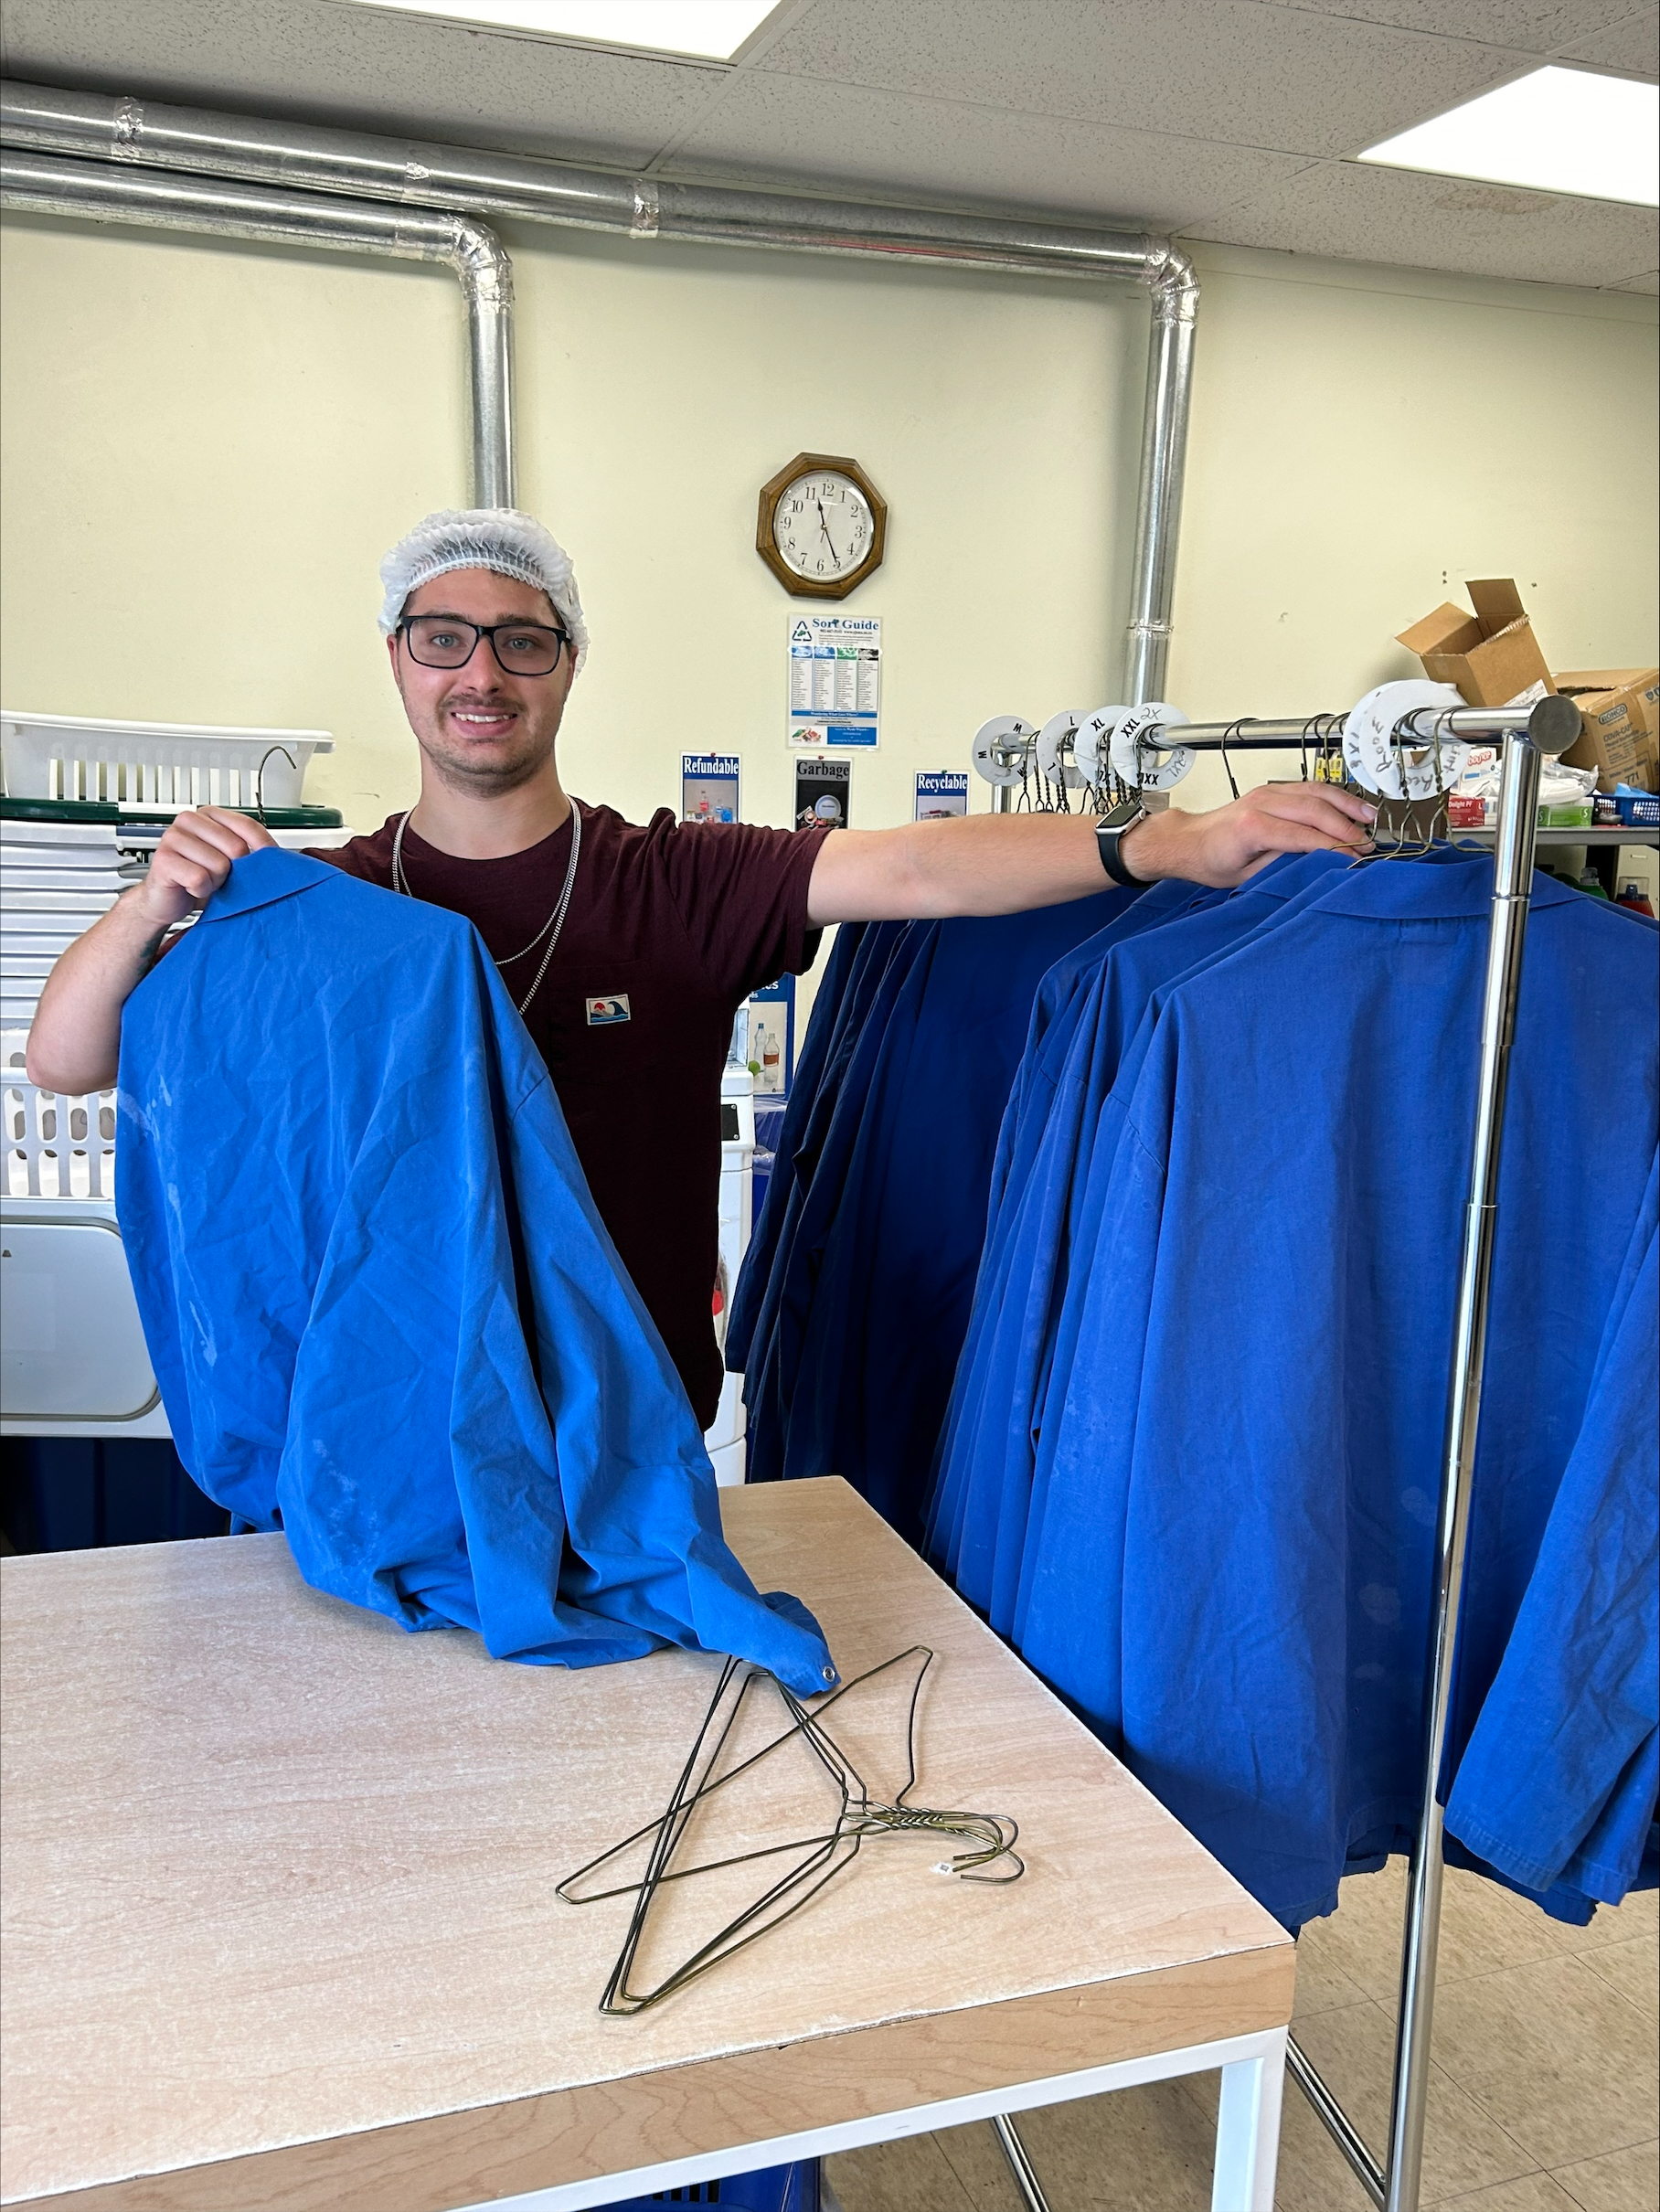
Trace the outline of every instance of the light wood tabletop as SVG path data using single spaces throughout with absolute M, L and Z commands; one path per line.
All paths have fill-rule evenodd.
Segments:
M 586 1671 L 495 1664 L 465 1632 L 415 1634 L 307 1589 L 279 1535 L 25 1558 L 4 1562 L 4 2082 L 0 2196 L 94 2212 L 223 2212 L 232 2207 L 431 2212 L 1284 2025 L 1292 2010 L 1294 1949 L 1282 1931 L 845 1484 L 833 1479 L 723 1491 L 728 1537 L 761 1588 L 793 1590 L 820 1616 L 845 1678 L 918 1642 L 937 1653 L 920 1706 L 918 1803 L 1013 1814 L 1028 1873 L 1003 1888 L 941 1878 L 939 1837 L 879 1836 L 796 1918 L 659 2006 L 633 2018 L 601 2017 L 596 2006 L 627 1925 L 627 1898 L 574 1908 L 554 1895 L 561 1877 L 662 1811 L 707 1707 L 721 1662 L 679 1652 Z M 822 1772 L 794 1746 L 724 1793 L 722 1848 L 812 1833 L 835 1813 Z M 843 1702 L 847 1746 L 897 1788 L 903 1702 L 878 1685 Z M 721 1917 L 718 1876 L 680 1885 L 648 1962 L 674 1963 Z

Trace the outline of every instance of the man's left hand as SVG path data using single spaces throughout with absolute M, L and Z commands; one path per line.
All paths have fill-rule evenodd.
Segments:
M 1188 814 L 1174 808 L 1150 817 L 1123 836 L 1120 850 L 1125 867 L 1144 881 L 1173 877 L 1214 888 L 1237 887 L 1277 856 L 1322 849 L 1369 850 L 1377 808 L 1350 792 L 1312 783 L 1260 786 L 1233 803 L 1203 814 Z

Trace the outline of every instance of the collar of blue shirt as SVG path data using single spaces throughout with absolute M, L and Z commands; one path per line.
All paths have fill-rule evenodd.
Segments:
M 1475 918 L 1491 910 L 1494 871 L 1485 855 L 1473 852 L 1470 866 L 1427 866 L 1410 861 L 1380 859 L 1333 873 L 1329 888 L 1318 900 L 1322 911 L 1370 919 L 1440 920 Z M 1535 871 L 1530 903 L 1535 909 L 1584 898 L 1580 893 L 1558 879 Z
M 205 907 L 200 918 L 204 922 L 218 921 L 279 901 L 323 883 L 340 880 L 340 870 L 303 854 L 275 847 L 262 847 L 233 864 L 229 878 Z

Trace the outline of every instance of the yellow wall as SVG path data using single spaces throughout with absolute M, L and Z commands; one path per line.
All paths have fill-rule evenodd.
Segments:
M 908 819 L 915 769 L 964 765 L 973 728 L 995 710 L 1042 716 L 1117 697 L 1146 314 L 1135 292 L 507 229 L 518 279 L 521 503 L 541 514 L 574 553 L 596 643 L 567 718 L 567 780 L 637 817 L 676 798 L 682 750 L 739 750 L 750 819 L 787 820 L 790 763 L 782 740 L 786 597 L 752 551 L 756 489 L 802 447 L 857 454 L 892 506 L 889 562 L 846 606 L 885 621 L 884 751 L 855 764 L 855 824 Z M 325 726 L 338 739 L 306 792 L 367 825 L 412 797 L 415 763 L 373 629 L 379 553 L 420 513 L 468 495 L 461 298 L 448 274 L 418 267 L 17 218 L 4 225 L 4 702 L 16 708 L 167 720 Z M 1390 634 L 1476 575 L 1515 574 L 1556 664 L 1633 663 L 1655 654 L 1655 327 L 1650 302 L 1202 248 L 1203 306 L 1170 695 L 1197 715 L 1340 707 L 1381 677 L 1410 670 Z M 1206 763 L 1179 796 L 1225 795 L 1220 769 Z

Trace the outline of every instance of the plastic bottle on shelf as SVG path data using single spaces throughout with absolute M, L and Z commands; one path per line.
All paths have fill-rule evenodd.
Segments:
M 1655 919 L 1655 909 L 1641 887 L 1635 880 L 1625 883 L 1615 903 L 1633 911 Z

